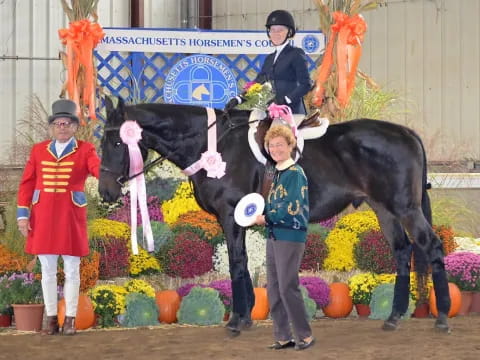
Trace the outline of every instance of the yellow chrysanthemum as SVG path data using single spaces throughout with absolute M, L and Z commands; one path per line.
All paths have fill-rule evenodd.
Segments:
M 351 277 L 348 281 L 348 283 L 350 290 L 350 295 L 352 299 L 355 304 L 370 304 L 371 295 L 373 291 L 378 284 L 377 276 L 372 273 L 361 273 Z
M 132 276 L 138 276 L 142 274 L 147 274 L 159 272 L 161 269 L 160 265 L 157 259 L 146 251 L 140 247 L 138 248 L 139 252 L 137 256 L 130 253 L 129 260 L 129 274 Z
M 176 222 L 179 216 L 185 213 L 192 211 L 199 211 L 200 208 L 194 197 L 192 187 L 190 183 L 186 181 L 181 183 L 177 189 L 173 198 L 162 203 L 162 212 L 165 223 L 172 225 Z
M 377 276 L 378 284 L 395 283 L 396 274 L 388 274 L 384 273 L 382 274 L 378 274 Z
M 144 294 L 147 296 L 151 297 L 155 297 L 155 289 L 147 282 L 143 280 L 137 279 L 127 281 L 124 285 L 125 290 L 130 293 L 132 292 L 136 292 Z
M 107 284 L 109 285 L 99 285 L 92 289 L 89 293 L 94 309 L 104 309 L 109 308 L 113 310 L 115 315 L 122 314 L 125 310 L 126 302 L 125 297 L 127 293 L 126 289 L 123 286 Z M 114 297 L 113 303 L 107 301 L 109 297 L 104 291 L 110 292 Z
M 359 240 L 355 233 L 348 230 L 334 228 L 328 235 L 325 241 L 328 249 L 328 255 L 324 262 L 323 267 L 326 270 L 350 271 L 356 267 L 353 250 L 354 250 L 354 246 Z
M 367 211 L 356 212 L 343 216 L 336 224 L 336 228 L 340 228 L 348 230 L 356 234 L 360 234 L 367 231 L 374 230 L 380 230 L 380 226 L 377 218 L 375 214 L 371 209 Z
M 251 96 L 260 93 L 262 90 L 262 85 L 258 83 L 256 83 L 254 84 L 248 88 L 247 92 L 247 96 Z
M 104 219 L 93 219 L 89 224 L 89 234 L 90 238 L 97 238 L 108 239 L 109 237 L 113 238 L 124 239 L 126 240 L 130 238 L 130 226 L 125 223 L 112 220 Z

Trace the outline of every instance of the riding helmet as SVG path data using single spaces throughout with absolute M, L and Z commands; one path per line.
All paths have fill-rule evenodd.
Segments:
M 282 10 L 275 10 L 268 15 L 266 23 L 267 33 L 272 25 L 281 25 L 285 26 L 289 28 L 289 32 L 287 37 L 289 38 L 294 36 L 296 32 L 294 19 L 292 15 L 288 11 Z

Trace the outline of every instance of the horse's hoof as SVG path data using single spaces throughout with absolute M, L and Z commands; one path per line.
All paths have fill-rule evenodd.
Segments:
M 253 322 L 249 316 L 242 317 L 238 314 L 237 313 L 233 313 L 230 318 L 225 327 L 230 331 L 233 333 L 239 333 L 243 330 L 247 330 L 251 328 L 253 326 Z
M 232 313 L 229 319 L 229 320 L 225 326 L 227 330 L 229 330 L 233 332 L 240 332 L 241 330 L 241 322 L 240 315 L 237 313 Z
M 449 334 L 453 331 L 452 330 L 447 324 L 447 326 L 443 325 L 437 325 L 436 323 L 435 327 L 435 331 L 441 333 Z
M 241 333 L 241 331 L 229 329 L 230 328 L 226 328 L 227 330 L 227 335 L 231 338 L 233 338 L 239 336 Z
M 438 318 L 436 319 L 435 324 L 435 330 L 438 332 L 450 334 L 451 333 L 451 329 L 448 324 L 447 320 L 447 316 L 443 314 L 440 314 Z
M 398 327 L 398 322 L 390 321 L 391 320 L 386 320 L 383 325 L 382 328 L 382 330 L 387 331 L 393 331 L 397 329 Z
M 242 329 L 245 330 L 249 330 L 251 329 L 253 325 L 253 321 L 250 319 L 241 319 L 242 325 Z
M 383 330 L 388 331 L 393 331 L 397 329 L 399 324 L 400 316 L 392 314 L 388 317 L 388 318 L 384 323 L 382 327 Z

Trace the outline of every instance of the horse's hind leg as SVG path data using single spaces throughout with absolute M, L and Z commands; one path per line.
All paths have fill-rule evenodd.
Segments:
M 412 245 L 407 236 L 402 226 L 395 216 L 380 206 L 376 205 L 370 204 L 375 210 L 380 223 L 383 234 L 391 246 L 396 264 L 397 274 L 395 281 L 393 304 L 391 314 L 384 323 L 382 329 L 387 330 L 395 330 L 398 326 L 399 320 L 408 309 L 410 297 L 410 263 L 412 251 Z
M 438 315 L 435 326 L 438 330 L 447 332 L 450 331 L 447 320 L 451 302 L 449 292 L 448 282 L 444 264 L 444 256 L 443 247 L 441 242 L 434 232 L 431 226 L 425 218 L 421 210 L 418 209 L 411 212 L 406 216 L 402 218 L 402 223 L 415 242 L 416 248 L 423 253 L 419 258 L 425 258 L 426 262 L 431 265 L 432 271 L 432 277 L 436 299 Z

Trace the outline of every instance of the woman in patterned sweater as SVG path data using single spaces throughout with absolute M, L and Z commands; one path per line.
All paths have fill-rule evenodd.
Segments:
M 273 125 L 268 131 L 265 137 L 265 143 L 271 156 L 276 163 L 276 171 L 266 204 L 265 215 L 259 215 L 256 220 L 257 225 L 266 225 L 268 231 L 267 250 L 267 289 L 271 316 L 273 320 L 275 342 L 269 347 L 277 350 L 295 346 L 295 350 L 303 350 L 314 344 L 315 340 L 312 334 L 299 285 L 299 270 L 305 247 L 306 235 L 309 213 L 308 188 L 307 179 L 302 168 L 292 160 L 291 154 L 296 145 L 296 140 L 290 128 L 282 125 Z M 290 322 L 293 328 L 293 338 Z

